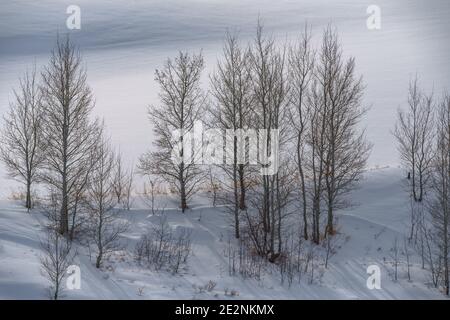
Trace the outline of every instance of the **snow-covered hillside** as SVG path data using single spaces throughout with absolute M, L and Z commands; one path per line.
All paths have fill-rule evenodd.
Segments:
M 64 299 L 422 299 L 441 299 L 445 296 L 431 284 L 430 271 L 422 269 L 422 262 L 417 253 L 412 253 L 410 264 L 411 281 L 408 280 L 403 244 L 409 231 L 410 205 L 404 186 L 405 174 L 399 166 L 400 158 L 393 131 L 399 107 L 405 107 L 408 100 L 408 83 L 417 72 L 421 89 L 439 98 L 450 82 L 450 6 L 448 0 L 346 0 L 340 1 L 318 0 L 80 0 L 76 2 L 81 11 L 81 30 L 66 29 L 67 7 L 75 3 L 71 0 L 21 0 L 17 1 L 0 1 L 0 115 L 5 115 L 21 76 L 35 63 L 38 71 L 47 65 L 58 34 L 68 33 L 80 50 L 95 104 L 90 115 L 105 121 L 105 133 L 114 150 L 120 150 L 126 168 L 134 168 L 143 154 L 154 147 L 155 138 L 147 107 L 160 105 L 158 84 L 155 80 L 155 70 L 161 68 L 167 58 L 173 57 L 180 51 L 203 52 L 204 68 L 199 86 L 211 95 L 211 77 L 221 57 L 226 31 L 237 31 L 243 46 L 254 40 L 259 17 L 268 35 L 274 36 L 276 42 L 290 43 L 299 36 L 306 23 L 311 24 L 313 48 L 320 48 L 323 30 L 329 25 L 336 27 L 345 58 L 355 56 L 355 76 L 362 76 L 364 87 L 362 107 L 369 109 L 357 124 L 365 129 L 367 139 L 373 146 L 365 167 L 369 168 L 356 190 L 349 195 L 352 207 L 336 212 L 338 234 L 327 268 L 323 259 L 326 243 L 313 247 L 319 257 L 316 264 L 290 285 L 281 281 L 279 267 L 266 261 L 258 278 L 230 274 L 229 251 L 240 251 L 234 236 L 230 216 L 225 207 L 214 207 L 207 195 L 197 195 L 186 214 L 181 213 L 176 203 L 167 197 L 158 199 L 157 207 L 164 208 L 164 214 L 173 231 L 185 230 L 191 233 L 192 254 L 177 274 L 145 267 L 135 261 L 135 248 L 142 235 L 160 222 L 161 217 L 153 214 L 136 194 L 132 210 L 120 212 L 119 219 L 131 225 L 121 238 L 124 249 L 116 252 L 98 270 L 86 246 L 74 241 L 78 253 L 74 262 L 81 269 L 81 290 L 64 290 Z M 7 177 L 5 164 L 0 162 L 0 299 L 47 299 L 49 283 L 41 273 L 41 241 L 46 235 L 47 218 L 37 209 L 28 214 L 19 201 L 13 199 L 22 191 L 18 182 Z M 381 30 L 368 30 L 366 23 L 369 5 L 378 5 L 381 11 Z M 377 265 L 381 271 L 381 289 L 369 290 L 367 267 Z M 398 280 L 394 282 L 393 247 L 396 241 L 400 251 Z M 134 193 L 138 192 L 144 178 L 137 173 L 134 177 Z M 33 191 L 39 194 L 43 185 L 39 184 Z
M 315 271 L 318 275 L 311 285 L 306 277 L 298 284 L 295 280 L 290 289 L 287 284 L 281 285 L 278 273 L 268 269 L 259 280 L 229 275 L 226 254 L 228 243 L 232 230 L 226 213 L 220 208 L 212 208 L 207 198 L 198 200 L 193 209 L 184 214 L 174 209 L 165 209 L 171 228 L 183 228 L 192 230 L 192 254 L 180 273 L 176 275 L 163 271 L 152 271 L 136 265 L 132 252 L 137 240 L 158 217 L 151 215 L 149 209 L 137 208 L 123 214 L 122 218 L 130 221 L 131 227 L 122 240 L 127 242 L 129 250 L 121 251 L 110 258 L 101 270 L 96 269 L 86 250 L 80 247 L 75 263 L 81 268 L 81 290 L 65 290 L 65 298 L 74 299 L 284 299 L 436 299 L 443 298 L 442 293 L 431 287 L 427 272 L 422 270 L 417 254 L 412 255 L 411 281 L 407 280 L 404 254 L 400 256 L 399 279 L 393 282 L 392 248 L 395 237 L 401 242 L 408 231 L 408 200 L 403 191 L 403 173 L 398 167 L 370 170 L 354 197 L 356 205 L 351 209 L 342 211 L 338 214 L 340 243 L 326 270 L 322 263 Z M 40 249 L 39 240 L 43 235 L 42 217 L 36 212 L 29 214 L 17 203 L 12 201 L 2 201 L 0 207 L 0 298 L 19 298 L 46 299 L 48 283 L 40 273 Z M 367 285 L 367 266 L 377 264 L 381 270 L 381 289 L 368 290 Z M 201 289 L 210 283 L 216 283 L 212 290 Z

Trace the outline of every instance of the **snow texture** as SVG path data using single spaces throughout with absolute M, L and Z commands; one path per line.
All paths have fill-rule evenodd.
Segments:
M 408 230 L 409 211 L 408 198 L 403 191 L 405 177 L 399 168 L 383 168 L 369 171 L 354 197 L 356 203 L 353 209 L 338 213 L 338 226 L 341 242 L 336 254 L 330 258 L 328 269 L 324 270 L 323 264 L 316 268 L 316 274 L 324 273 L 311 284 L 306 279 L 291 286 L 280 284 L 279 273 L 265 272 L 260 280 L 228 275 L 228 259 L 224 256 L 232 233 L 228 215 L 220 207 L 214 208 L 207 205 L 208 199 L 198 198 L 192 209 L 183 215 L 178 209 L 170 209 L 171 200 L 165 199 L 163 205 L 170 225 L 173 229 L 182 228 L 192 230 L 193 253 L 179 274 L 174 275 L 166 271 L 152 271 L 138 265 L 133 259 L 132 252 L 135 244 L 148 227 L 157 222 L 159 218 L 150 214 L 149 210 L 136 208 L 122 214 L 121 218 L 132 222 L 132 227 L 122 238 L 128 242 L 129 250 L 119 252 L 109 258 L 101 270 L 94 268 L 94 259 L 90 260 L 87 250 L 79 246 L 75 264 L 81 268 L 81 290 L 64 290 L 63 298 L 68 299 L 440 299 L 445 296 L 431 285 L 428 271 L 422 270 L 418 255 L 414 254 L 411 261 L 411 282 L 407 278 L 404 254 L 400 256 L 399 278 L 394 282 L 391 252 L 395 237 L 401 243 Z M 38 212 L 27 213 L 18 203 L 3 201 L 0 206 L 0 299 L 48 299 L 48 283 L 40 273 L 39 257 L 40 253 L 39 239 L 43 237 L 43 219 Z M 366 282 L 368 277 L 367 266 L 377 264 L 381 270 L 381 289 L 367 289 Z M 201 289 L 211 282 L 216 284 L 211 291 Z M 238 295 L 230 296 L 230 291 L 235 291 Z

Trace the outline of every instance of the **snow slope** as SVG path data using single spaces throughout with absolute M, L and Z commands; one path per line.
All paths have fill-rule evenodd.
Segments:
M 169 224 L 174 228 L 192 229 L 193 255 L 189 258 L 187 266 L 176 276 L 163 271 L 156 272 L 139 267 L 133 260 L 131 254 L 124 251 L 117 253 L 106 262 L 102 270 L 96 270 L 85 249 L 79 248 L 79 254 L 75 263 L 81 267 L 81 290 L 66 290 L 64 298 L 71 299 L 258 299 L 439 299 L 444 297 L 438 290 L 430 287 L 427 272 L 421 270 L 417 255 L 412 258 L 412 282 L 407 281 L 404 265 L 400 267 L 398 282 L 393 281 L 390 252 L 395 237 L 401 242 L 407 231 L 408 211 L 407 198 L 402 191 L 403 175 L 398 167 L 370 170 L 352 198 L 360 204 L 339 213 L 339 236 L 342 240 L 336 254 L 332 256 L 327 271 L 321 265 L 316 272 L 324 272 L 322 277 L 312 284 L 303 281 L 299 284 L 295 283 L 290 287 L 280 284 L 277 273 L 266 273 L 260 281 L 228 275 L 227 259 L 223 254 L 232 231 L 226 213 L 220 208 L 209 208 L 207 199 L 198 200 L 193 209 L 184 215 L 174 209 L 166 209 Z M 0 202 L 0 298 L 7 299 L 47 299 L 47 282 L 39 273 L 39 239 L 42 235 L 41 217 L 35 212 L 28 214 L 18 204 L 11 201 Z M 131 251 L 140 236 L 156 218 L 150 215 L 149 211 L 141 208 L 123 215 L 123 219 L 129 219 L 132 226 L 124 237 Z M 382 271 L 381 290 L 369 290 L 366 286 L 366 269 L 369 264 L 377 264 Z M 213 280 L 217 286 L 210 292 L 197 289 Z M 224 293 L 235 289 L 239 296 L 230 297 Z
M 226 29 L 239 30 L 243 41 L 252 40 L 258 15 L 262 18 L 268 31 L 284 39 L 293 39 L 306 22 L 312 23 L 315 42 L 319 41 L 321 30 L 330 22 L 337 26 L 346 55 L 356 56 L 357 72 L 363 75 L 366 86 L 364 104 L 372 107 L 363 121 L 369 140 L 374 143 L 369 166 L 394 166 L 399 162 L 391 132 L 397 107 L 405 104 L 408 80 L 416 71 L 420 74 L 423 85 L 437 95 L 450 83 L 450 63 L 448 56 L 450 45 L 450 6 L 448 0 L 376 0 L 343 0 L 339 1 L 317 0 L 116 0 L 78 0 L 82 15 L 82 30 L 69 32 L 80 48 L 88 69 L 88 80 L 94 91 L 96 100 L 95 115 L 104 118 L 114 145 L 121 149 L 128 163 L 135 164 L 139 156 L 152 146 L 152 129 L 146 115 L 146 107 L 158 102 L 153 73 L 168 56 L 172 56 L 179 50 L 203 50 L 206 64 L 205 83 L 219 56 Z M 223 251 L 230 234 L 226 214 L 219 208 L 210 208 L 206 199 L 200 199 L 192 211 L 185 216 L 172 209 L 167 212 L 171 225 L 192 228 L 195 254 L 189 261 L 188 269 L 178 276 L 146 271 L 136 266 L 129 255 L 117 255 L 104 271 L 95 270 L 83 249 L 76 263 L 82 268 L 82 290 L 66 292 L 66 298 L 187 298 L 224 298 L 224 289 L 237 290 L 240 298 L 388 298 L 440 298 L 442 294 L 428 287 L 428 278 L 415 260 L 412 282 L 406 282 L 403 267 L 398 282 L 391 281 L 390 250 L 395 237 L 401 242 L 407 229 L 408 204 L 401 185 L 402 175 L 399 169 L 390 168 L 369 171 L 359 190 L 355 191 L 352 200 L 361 204 L 339 214 L 341 231 L 344 241 L 321 280 L 311 285 L 305 283 L 289 288 L 280 286 L 277 274 L 267 275 L 260 281 L 229 277 Z M 19 76 L 35 61 L 38 67 L 46 63 L 57 32 L 65 33 L 66 9 L 72 0 L 22 0 L 18 1 L 0 1 L 0 114 L 6 110 Z M 17 189 L 16 183 L 5 179 L 5 168 L 0 164 L 0 221 L 0 298 L 46 298 L 46 282 L 39 272 L 39 239 L 42 235 L 42 219 L 38 213 L 27 214 L 17 203 L 6 199 Z M 145 209 L 138 207 L 122 218 L 132 220 L 134 226 L 126 236 L 131 249 L 140 236 L 154 220 Z M 383 271 L 382 290 L 372 291 L 366 288 L 366 266 L 377 263 Z M 367 7 L 373 4 L 381 6 L 382 30 L 371 31 L 366 28 Z M 199 294 L 197 288 L 212 280 L 218 284 L 213 292 Z

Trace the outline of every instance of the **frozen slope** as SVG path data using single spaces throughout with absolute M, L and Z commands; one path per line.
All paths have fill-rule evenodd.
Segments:
M 340 249 L 331 258 L 329 267 L 320 279 L 312 284 L 305 283 L 293 284 L 291 288 L 279 285 L 278 274 L 265 274 L 260 281 L 229 276 L 227 262 L 223 254 L 231 233 L 226 214 L 219 208 L 212 208 L 198 203 L 193 210 L 184 215 L 173 209 L 166 209 L 171 227 L 192 229 L 193 255 L 189 258 L 188 266 L 175 276 L 165 272 L 153 272 L 139 267 L 134 263 L 131 253 L 119 252 L 111 258 L 102 270 L 96 270 L 83 247 L 76 262 L 81 268 L 81 290 L 65 291 L 65 299 L 214 299 L 319 299 L 428 299 L 443 298 L 440 292 L 430 287 L 427 273 L 421 270 L 417 256 L 412 258 L 412 282 L 407 281 L 404 265 L 400 266 L 398 282 L 392 281 L 391 249 L 395 237 L 401 244 L 407 231 L 408 211 L 407 198 L 402 190 L 403 176 L 401 170 L 396 168 L 370 170 L 353 197 L 360 205 L 339 214 Z M 0 205 L 0 298 L 30 298 L 45 299 L 47 283 L 39 272 L 39 237 L 43 234 L 38 213 L 29 214 L 16 204 L 3 201 Z M 140 236 L 156 218 L 151 216 L 147 210 L 136 209 L 122 217 L 131 221 L 132 226 L 126 235 L 130 252 Z M 378 264 L 382 273 L 381 290 L 369 290 L 366 286 L 366 269 L 369 264 Z M 212 291 L 203 292 L 197 288 L 213 281 L 217 284 Z M 225 296 L 233 289 L 239 294 L 233 297 Z M 322 273 L 323 266 L 316 271 Z

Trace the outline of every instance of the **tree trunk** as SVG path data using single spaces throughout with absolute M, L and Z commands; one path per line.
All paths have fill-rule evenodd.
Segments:
M 31 200 L 31 179 L 29 178 L 27 179 L 26 194 L 26 207 L 28 212 L 30 211 L 32 207 Z
M 96 268 L 100 268 L 102 256 L 102 254 L 100 251 L 96 259 Z
M 305 240 L 308 240 L 308 228 L 307 213 L 306 192 L 303 169 L 301 160 L 300 147 L 300 138 L 297 140 L 299 141 L 297 147 L 298 167 L 300 178 L 301 189 L 303 206 L 303 236 Z
M 246 198 L 246 189 L 244 173 L 244 165 L 240 164 L 239 167 L 239 175 L 240 191 L 239 208 L 240 210 L 244 210 L 247 208 L 246 205 L 245 196 Z
M 240 232 L 239 227 L 240 229 L 239 220 L 240 201 L 238 205 L 239 197 L 238 192 L 239 186 L 238 188 L 237 173 L 237 169 L 236 162 L 233 167 L 233 172 L 234 192 L 234 200 L 235 230 L 235 238 L 238 239 L 240 238 Z M 236 152 L 235 154 L 235 161 L 236 159 Z
M 333 235 L 334 233 L 333 216 L 333 207 L 332 203 L 331 203 L 328 208 L 327 226 L 326 229 L 325 236 L 328 235 Z
M 236 206 L 235 208 L 235 238 L 238 239 L 240 238 L 240 232 L 239 228 L 240 230 L 239 219 L 239 210 Z
M 54 300 L 57 300 L 58 298 L 59 285 L 58 280 L 55 286 L 55 289 L 53 297 Z
M 62 193 L 62 204 L 60 214 L 60 226 L 59 231 L 61 235 L 66 235 L 69 229 L 68 226 L 69 225 L 68 216 L 68 202 L 67 187 L 67 183 L 65 177 L 63 178 Z
M 320 240 L 320 231 L 319 227 L 320 221 L 320 207 L 318 203 L 319 200 L 315 199 L 314 202 L 315 202 L 313 212 L 314 217 L 312 218 L 314 219 L 313 224 L 313 242 L 317 244 L 319 244 Z
M 181 182 L 180 195 L 181 205 L 181 209 L 183 213 L 184 213 L 187 208 L 186 191 L 184 182 Z

